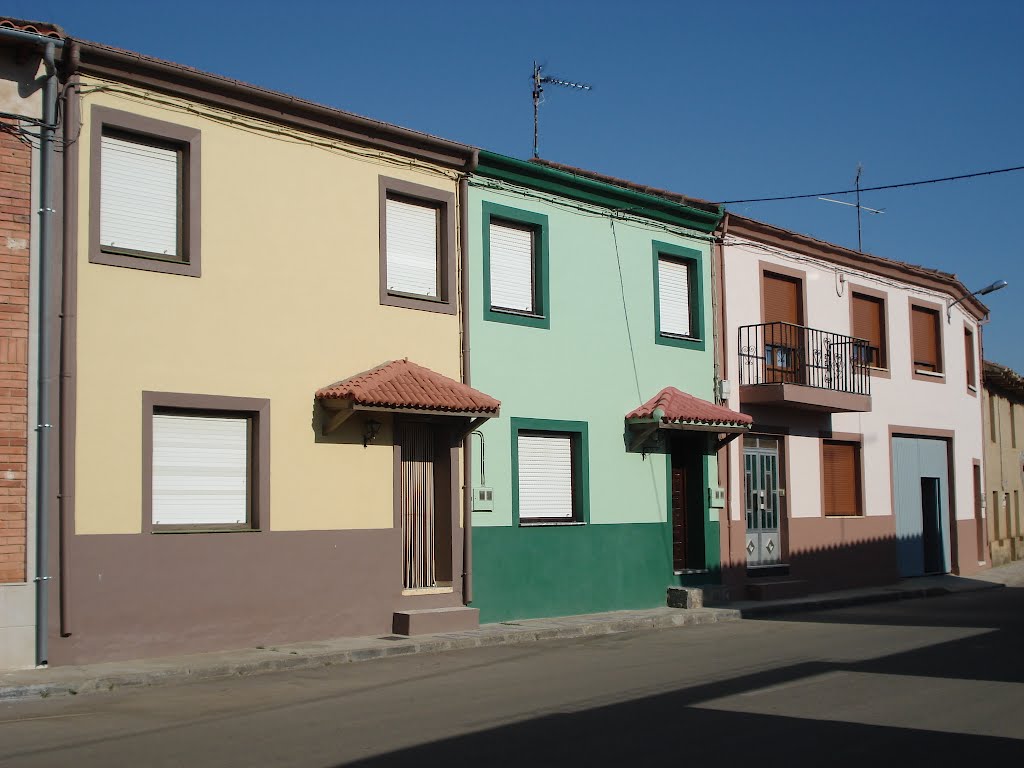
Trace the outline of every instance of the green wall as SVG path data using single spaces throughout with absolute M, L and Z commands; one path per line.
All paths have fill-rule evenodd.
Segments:
M 671 531 L 667 516 L 667 455 L 628 453 L 625 442 L 624 415 L 668 385 L 713 401 L 710 244 L 697 233 L 689 237 L 678 228 L 653 221 L 614 221 L 605 210 L 518 188 L 478 177 L 471 182 L 469 214 L 471 384 L 502 401 L 501 416 L 482 426 L 487 486 L 494 489 L 494 511 L 474 510 L 474 606 L 481 610 L 482 621 L 490 621 L 664 605 L 666 585 L 677 582 L 671 568 Z M 512 511 L 511 418 L 586 422 L 588 431 L 589 523 L 571 526 L 520 527 Z M 485 204 L 516 208 L 547 219 L 547 328 L 485 319 L 483 270 Z M 700 258 L 703 344 L 685 348 L 655 343 L 655 279 L 652 251 L 655 242 L 698 252 Z M 707 522 L 705 532 L 708 565 L 715 571 L 719 558 L 718 523 Z M 481 440 L 473 437 L 473 486 L 480 485 Z M 712 455 L 703 462 L 707 477 L 717 477 L 716 459 Z

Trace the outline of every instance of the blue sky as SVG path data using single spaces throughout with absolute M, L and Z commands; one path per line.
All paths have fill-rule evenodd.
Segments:
M 858 161 L 864 165 L 863 185 L 869 186 L 1024 165 L 1024 3 L 1006 0 L 829 3 L 825 2 L 532 2 L 309 2 L 291 6 L 267 0 L 157 3 L 67 0 L 6 0 L 4 14 L 58 22 L 73 36 L 112 44 L 297 95 L 357 113 L 524 158 L 531 153 L 532 123 L 529 75 L 535 58 L 553 75 L 595 84 L 591 93 L 549 88 L 541 114 L 541 156 L 707 199 L 726 200 L 850 188 Z M 863 196 L 863 203 L 887 213 L 864 216 L 865 251 L 957 273 L 972 290 L 1001 277 L 1011 286 L 986 298 L 993 316 L 985 332 L 985 356 L 1024 371 L 1024 245 L 1016 228 L 1024 208 L 1024 172 Z M 855 215 L 845 206 L 813 201 L 735 205 L 736 212 L 856 248 Z

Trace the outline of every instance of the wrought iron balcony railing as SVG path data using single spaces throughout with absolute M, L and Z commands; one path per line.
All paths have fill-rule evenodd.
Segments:
M 870 395 L 870 367 L 878 358 L 879 351 L 863 339 L 782 322 L 740 326 L 738 344 L 740 365 L 739 376 L 741 385 L 771 384 L 791 384 L 858 395 Z

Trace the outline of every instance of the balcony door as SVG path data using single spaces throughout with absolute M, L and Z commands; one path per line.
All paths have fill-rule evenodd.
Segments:
M 764 328 L 764 348 L 766 383 L 801 383 L 804 363 L 804 331 L 803 280 L 798 277 L 765 271 L 762 276 L 762 305 Z

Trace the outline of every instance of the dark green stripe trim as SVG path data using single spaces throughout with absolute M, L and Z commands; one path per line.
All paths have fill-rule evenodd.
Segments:
M 625 211 L 666 223 L 689 228 L 709 234 L 716 228 L 724 214 L 724 208 L 719 205 L 717 214 L 701 210 L 652 195 L 577 176 L 570 173 L 482 150 L 477 172 L 481 176 L 503 180 L 539 191 L 555 194 L 571 199 L 620 211 Z

